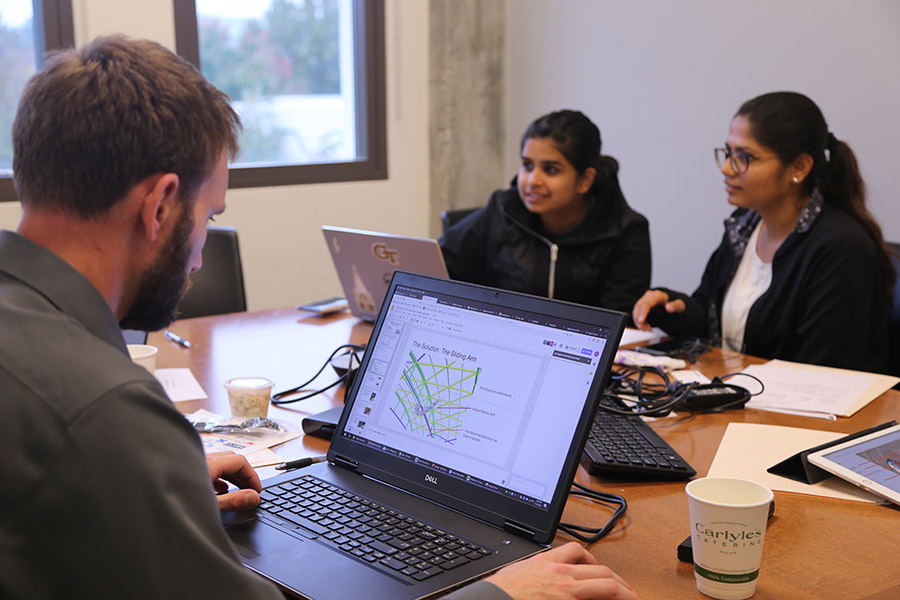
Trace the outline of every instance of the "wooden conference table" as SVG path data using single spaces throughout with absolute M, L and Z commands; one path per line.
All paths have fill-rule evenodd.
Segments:
M 900 599 L 900 511 L 891 507 L 775 491 L 776 512 L 767 529 L 760 579 L 755 598 L 839 598 Z M 290 389 L 309 378 L 340 343 L 365 343 L 372 327 L 344 314 L 322 318 L 290 308 L 184 320 L 174 323 L 170 329 L 193 343 L 189 350 L 164 339 L 161 333 L 151 334 L 149 343 L 160 348 L 156 367 L 189 367 L 209 395 L 209 400 L 178 404 L 185 414 L 204 408 L 219 414 L 230 414 L 223 382 L 235 376 L 263 376 L 275 381 L 275 390 Z M 683 482 L 632 482 L 592 477 L 580 466 L 577 481 L 627 498 L 628 512 L 607 537 L 588 548 L 598 559 L 625 578 L 644 599 L 706 598 L 696 590 L 692 565 L 676 560 L 676 546 L 688 535 L 688 505 Z M 728 422 L 760 423 L 836 431 L 849 433 L 900 417 L 900 392 L 891 390 L 852 417 L 831 421 L 752 410 L 743 410 L 658 421 L 652 425 L 698 472 L 698 477 L 706 475 Z M 301 419 L 341 403 L 342 388 L 319 397 L 283 407 L 270 407 L 269 416 L 300 426 Z M 709 376 L 740 370 L 759 359 L 716 352 L 691 365 Z M 579 499 L 570 499 L 562 520 L 601 527 L 610 512 Z M 308 435 L 274 448 L 285 460 L 326 453 L 329 442 Z M 321 388 L 336 377 L 330 367 L 315 384 Z M 556 543 L 570 541 L 566 534 L 558 534 Z

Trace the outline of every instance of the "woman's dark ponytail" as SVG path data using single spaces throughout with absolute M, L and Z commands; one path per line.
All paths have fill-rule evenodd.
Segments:
M 823 197 L 855 218 L 875 242 L 879 250 L 879 258 L 885 277 L 885 290 L 888 297 L 893 301 L 894 289 L 897 275 L 890 257 L 890 251 L 885 242 L 881 228 L 866 206 L 866 190 L 854 152 L 846 143 L 837 139 L 829 132 L 829 138 L 827 168 L 819 183 Z
M 618 181 L 617 176 L 619 168 L 619 164 L 617 160 L 611 156 L 601 155 L 598 160 L 597 168 L 597 174 L 590 192 L 596 193 L 612 180 Z
M 804 152 L 813 158 L 813 167 L 804 181 L 804 192 L 810 196 L 817 187 L 825 202 L 843 211 L 860 223 L 877 247 L 883 274 L 884 290 L 887 297 L 892 299 L 896 277 L 880 226 L 866 207 L 866 189 L 854 153 L 846 143 L 839 140 L 829 131 L 823 115 L 817 105 L 805 95 L 793 92 L 774 92 L 759 96 L 744 103 L 735 115 L 746 117 L 756 140 L 776 153 L 783 164 L 788 165 Z

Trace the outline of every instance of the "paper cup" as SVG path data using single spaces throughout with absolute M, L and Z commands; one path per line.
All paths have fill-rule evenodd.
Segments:
M 158 349 L 156 346 L 136 344 L 130 344 L 126 346 L 133 362 L 143 367 L 152 374 L 155 372 Z
M 707 596 L 724 600 L 737 600 L 749 598 L 755 593 L 759 573 L 769 505 L 773 498 L 772 490 L 753 481 L 734 478 L 702 478 L 691 482 L 685 487 L 689 500 L 690 522 L 695 574 L 698 590 Z
M 228 394 L 232 416 L 239 417 L 266 417 L 268 409 L 273 382 L 265 378 L 255 377 L 233 378 L 224 384 Z

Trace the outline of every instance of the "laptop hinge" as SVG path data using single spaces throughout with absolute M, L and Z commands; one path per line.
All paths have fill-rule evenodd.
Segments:
M 520 524 L 507 520 L 505 520 L 503 525 L 504 530 L 527 540 L 532 540 L 535 534 L 534 530 L 528 528 Z
M 358 461 L 353 461 L 339 456 L 335 456 L 333 460 L 334 464 L 339 467 L 353 471 L 356 471 L 358 466 Z

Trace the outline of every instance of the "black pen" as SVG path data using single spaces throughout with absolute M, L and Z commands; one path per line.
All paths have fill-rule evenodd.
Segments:
M 191 348 L 191 343 L 187 340 L 172 332 L 168 330 L 164 330 L 164 337 L 169 340 L 185 348 Z
M 286 462 L 276 466 L 276 470 L 292 470 L 307 467 L 313 464 L 323 462 L 327 460 L 327 456 L 316 456 L 314 457 L 309 457 Z

